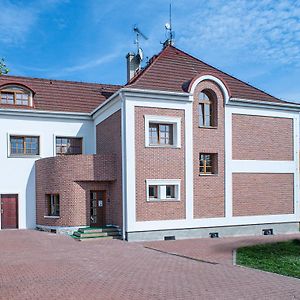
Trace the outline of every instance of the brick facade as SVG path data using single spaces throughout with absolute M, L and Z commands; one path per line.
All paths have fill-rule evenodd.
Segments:
M 106 155 L 83 155 L 59 156 L 47 158 L 36 161 L 36 198 L 37 220 L 37 225 L 56 226 L 85 226 L 90 224 L 90 190 L 106 190 L 108 194 L 112 185 L 116 178 L 115 159 L 115 154 L 108 154 Z M 46 194 L 59 194 L 60 198 L 60 218 L 45 218 L 46 212 Z M 107 210 L 109 210 L 109 205 L 107 205 Z
M 281 174 L 247 173 L 233 173 L 233 216 L 273 215 L 282 214 L 292 214 L 294 211 L 293 203 L 294 193 L 294 183 L 293 174 Z
M 108 214 L 110 217 L 112 224 L 122 227 L 123 222 L 122 209 L 122 151 L 121 128 L 121 109 L 110 116 L 102 122 L 96 126 L 96 148 L 97 154 L 109 154 L 114 153 L 115 157 L 116 179 L 110 190 L 110 204 L 108 207 Z
M 157 108 L 135 107 L 135 140 L 136 162 L 136 215 L 137 221 L 162 220 L 166 220 L 181 219 L 185 218 L 185 182 L 184 178 L 185 170 L 185 140 L 184 133 L 185 127 L 184 123 L 185 117 L 183 110 L 163 109 Z M 181 117 L 181 148 L 173 148 L 145 147 L 145 125 L 144 116 L 147 115 L 167 116 L 176 117 Z M 181 179 L 181 190 L 180 201 L 167 201 L 147 202 L 146 185 L 146 179 Z
M 241 115 L 233 114 L 232 119 L 232 143 L 233 147 L 232 152 L 233 159 L 240 160 L 293 160 L 293 119 L 285 118 L 279 118 L 260 116 Z
M 225 141 L 224 118 L 224 101 L 222 93 L 217 85 L 210 81 L 202 81 L 196 88 L 194 93 L 193 116 L 193 127 L 194 159 L 194 218 L 205 218 L 224 217 L 224 188 L 225 184 L 224 180 L 224 157 Z M 199 122 L 198 101 L 199 93 L 204 90 L 210 91 L 214 102 L 216 103 L 214 113 L 217 118 L 217 126 L 214 128 L 203 128 L 199 127 Z M 217 174 L 211 175 L 199 175 L 199 153 L 217 153 Z

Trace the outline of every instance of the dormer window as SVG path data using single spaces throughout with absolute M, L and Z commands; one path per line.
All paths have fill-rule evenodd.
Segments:
M 0 90 L 1 98 L 1 104 L 13 105 L 22 106 L 31 106 L 31 103 L 32 93 L 26 89 L 22 87 L 14 86 L 6 86 Z

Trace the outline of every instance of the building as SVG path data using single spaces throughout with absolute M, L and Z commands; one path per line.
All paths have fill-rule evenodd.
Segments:
M 2 228 L 39 228 L 71 231 L 79 227 L 113 225 L 119 226 L 127 240 L 145 240 L 170 238 L 207 237 L 212 233 L 217 233 L 221 236 L 251 234 L 261 234 L 266 229 L 272 229 L 275 234 L 299 231 L 300 214 L 299 197 L 299 106 L 274 97 L 208 65 L 171 45 L 165 45 L 164 49 L 150 60 L 146 68 L 141 71 L 134 55 L 128 54 L 127 59 L 129 80 L 126 86 L 105 85 L 9 76 L 0 77 L 1 104 L 0 109 L 0 162 L 2 173 L 0 183 Z

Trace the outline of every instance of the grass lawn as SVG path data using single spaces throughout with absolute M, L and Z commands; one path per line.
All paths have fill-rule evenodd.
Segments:
M 295 277 L 300 279 L 300 240 L 295 239 L 290 241 L 259 245 L 252 246 L 241 248 L 237 250 L 237 264 L 266 271 L 272 272 L 284 275 L 289 276 Z

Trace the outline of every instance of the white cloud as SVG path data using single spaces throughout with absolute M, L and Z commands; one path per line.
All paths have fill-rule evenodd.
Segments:
M 113 52 L 107 55 L 102 56 L 97 58 L 87 58 L 84 63 L 76 64 L 71 66 L 65 67 L 57 71 L 54 71 L 48 72 L 48 76 L 53 77 L 60 77 L 65 75 L 90 69 L 106 64 L 112 61 L 118 57 L 119 57 L 123 49 L 118 49 Z
M 0 0 L 0 43 L 8 45 L 12 44 L 13 45 L 22 43 L 26 40 L 27 36 L 35 26 L 42 12 L 62 3 L 69 2 L 66 0 L 53 0 L 33 1 L 29 2 L 29 1 L 20 2 L 9 0 Z
M 286 0 L 278 0 L 274 1 L 264 0 L 234 0 L 230 1 L 216 0 L 212 0 L 199 3 L 198 8 L 194 10 L 187 20 L 186 15 L 180 14 L 176 29 L 180 35 L 178 39 L 178 43 L 183 45 L 189 50 L 195 51 L 195 47 L 202 51 L 219 51 L 216 49 L 222 49 L 222 53 L 231 54 L 234 59 L 243 58 L 246 54 L 248 57 L 248 61 L 274 61 L 280 64 L 296 64 L 300 67 L 300 44 L 299 40 L 300 32 L 300 1 Z
M 0 42 L 7 44 L 13 44 L 24 41 L 27 34 L 36 21 L 36 13 L 35 9 L 29 6 L 20 7 L 20 5 L 15 4 L 10 1 L 4 0 L 0 0 L 0 9 L 1 13 L 0 22 Z

